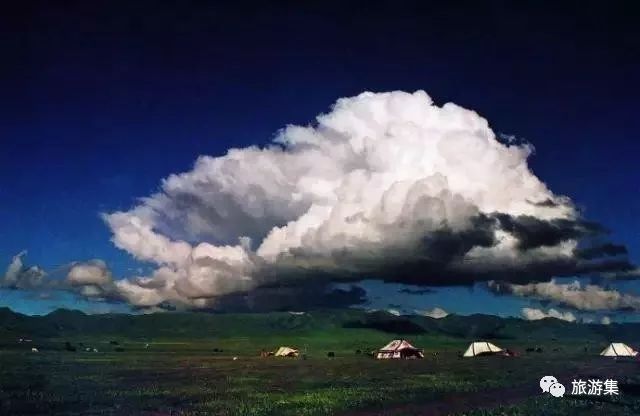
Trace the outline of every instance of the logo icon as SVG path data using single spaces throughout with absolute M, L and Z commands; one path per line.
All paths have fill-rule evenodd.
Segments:
M 553 383 L 549 388 L 549 392 L 552 396 L 557 397 L 563 397 L 565 393 L 565 386 L 559 383 Z
M 549 392 L 549 389 L 552 384 L 557 383 L 558 383 L 558 381 L 555 377 L 551 376 L 545 376 L 540 379 L 540 384 L 539 382 L 540 387 L 542 390 L 542 392 Z
M 543 393 L 548 393 L 555 397 L 563 397 L 565 393 L 565 386 L 558 382 L 558 380 L 553 376 L 545 376 L 540 379 L 539 385 Z

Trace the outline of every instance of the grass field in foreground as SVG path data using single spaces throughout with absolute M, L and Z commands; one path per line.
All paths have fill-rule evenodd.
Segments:
M 638 362 L 618 362 L 596 355 L 611 341 L 624 341 L 636 346 L 640 339 L 640 324 L 586 325 L 555 320 L 528 321 L 484 315 L 452 316 L 440 319 L 353 310 L 314 311 L 309 313 L 223 314 L 170 313 L 139 316 L 125 315 L 86 315 L 76 311 L 59 310 L 43 317 L 28 317 L 0 307 L 0 415 L 178 415 L 279 416 L 330 415 L 359 416 L 385 408 L 385 414 L 403 416 L 418 414 L 428 406 L 444 406 L 445 413 L 502 414 L 567 415 L 579 413 L 590 401 L 572 399 L 546 400 L 537 388 L 540 377 L 553 374 L 568 386 L 572 377 L 615 377 L 624 387 L 620 400 L 591 401 L 610 415 L 637 414 Z M 378 349 L 394 338 L 406 338 L 425 351 L 425 360 L 372 360 L 366 353 Z M 488 357 L 465 359 L 457 357 L 472 340 L 487 339 L 502 347 L 522 352 L 518 358 Z M 260 350 L 273 350 L 282 345 L 299 348 L 307 359 L 258 358 Z M 77 348 L 76 352 L 64 351 L 67 342 Z M 543 352 L 525 353 L 531 347 L 541 348 Z M 83 352 L 87 347 L 100 352 Z M 331 350 L 336 358 L 326 357 Z M 32 342 L 19 342 L 26 337 Z
M 170 343 L 164 344 L 166 351 L 153 351 L 90 353 L 52 351 L 41 353 L 21 351 L 4 351 L 0 353 L 0 413 L 8 415 L 120 415 L 124 414 L 185 415 L 330 415 L 357 409 L 369 409 L 436 400 L 446 394 L 470 392 L 532 383 L 535 387 L 542 374 L 590 374 L 605 365 L 604 376 L 610 368 L 617 371 L 622 366 L 637 366 L 636 363 L 617 364 L 599 359 L 580 359 L 575 355 L 560 353 L 531 354 L 516 358 L 484 357 L 473 359 L 461 359 L 453 349 L 423 360 L 380 361 L 352 354 L 332 359 L 318 356 L 302 359 L 259 358 L 254 356 L 241 356 L 235 361 L 228 355 L 213 356 L 185 342 L 173 344 L 174 350 L 169 350 Z M 551 401 L 524 403 L 520 413 L 517 405 L 502 413 L 471 413 L 476 414 L 526 414 L 527 406 L 538 407 L 541 402 L 551 415 L 574 414 L 565 399 Z M 630 396 L 627 405 L 614 405 L 614 410 L 626 412 L 638 403 Z
M 509 406 L 500 406 L 489 410 L 485 409 L 480 409 L 463 413 L 464 416 L 528 416 L 532 415 L 539 416 L 570 416 L 574 415 L 587 416 L 631 416 L 640 414 L 640 401 L 635 397 L 627 397 L 613 398 L 607 397 L 601 398 L 597 397 L 587 398 L 566 398 L 559 400 L 548 396 L 529 399 L 517 405 Z M 404 416 L 413 416 L 409 414 Z

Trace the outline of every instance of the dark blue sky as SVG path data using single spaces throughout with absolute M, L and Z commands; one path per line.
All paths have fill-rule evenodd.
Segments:
M 640 88 L 640 34 L 631 3 L 566 2 L 561 5 L 522 6 L 506 2 L 458 2 L 454 5 L 401 2 L 351 2 L 349 6 L 324 2 L 296 9 L 279 5 L 261 6 L 235 2 L 232 8 L 186 1 L 159 6 L 154 2 L 71 2 L 63 7 L 49 2 L 29 2 L 6 12 L 3 63 L 0 70 L 0 260 L 6 264 L 19 250 L 29 250 L 28 262 L 49 268 L 72 261 L 101 257 L 121 276 L 137 265 L 110 243 L 110 233 L 97 214 L 130 207 L 136 198 L 150 194 L 167 174 L 187 170 L 199 154 L 222 155 L 229 148 L 269 142 L 277 130 L 290 123 L 307 123 L 340 97 L 371 91 L 424 89 L 440 104 L 451 101 L 481 113 L 496 132 L 512 134 L 532 142 L 537 150 L 531 161 L 532 169 L 554 192 L 568 195 L 585 210 L 586 216 L 613 230 L 612 240 L 628 245 L 633 260 L 640 261 L 640 194 L 638 93 Z

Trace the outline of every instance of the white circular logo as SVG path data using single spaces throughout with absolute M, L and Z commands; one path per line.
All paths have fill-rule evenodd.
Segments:
M 565 388 L 562 384 L 558 383 L 553 383 L 549 388 L 549 392 L 552 396 L 557 397 L 562 397 L 565 393 Z
M 558 383 L 558 381 L 555 377 L 551 376 L 545 376 L 540 379 L 540 384 L 539 382 L 540 387 L 542 390 L 542 392 L 549 392 L 549 389 L 552 384 L 557 383 Z

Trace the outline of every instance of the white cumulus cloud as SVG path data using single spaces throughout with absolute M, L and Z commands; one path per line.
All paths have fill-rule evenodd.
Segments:
M 548 282 L 532 283 L 522 285 L 510 283 L 489 281 L 488 287 L 496 293 L 506 293 L 523 297 L 530 297 L 543 300 L 554 301 L 564 306 L 586 311 L 607 310 L 640 310 L 640 297 L 591 284 L 583 285 L 578 281 L 565 284 L 552 280 Z
M 27 289 L 27 290 L 39 287 L 44 281 L 47 275 L 47 273 L 41 268 L 37 266 L 26 267 L 24 264 L 23 259 L 27 252 L 23 251 L 13 257 L 5 273 L 4 277 L 0 282 L 0 287 L 3 287 L 15 289 Z
M 433 309 L 424 311 L 418 311 L 418 313 L 424 316 L 426 316 L 437 319 L 443 318 L 449 315 L 450 314 L 443 309 L 438 307 L 434 307 Z
M 570 312 L 561 312 L 555 309 L 551 308 L 546 312 L 540 309 L 534 308 L 523 308 L 521 312 L 523 317 L 527 320 L 538 320 L 548 318 L 554 318 L 570 322 L 576 321 L 576 318 L 574 314 Z
M 102 300 L 106 297 L 112 297 L 119 298 L 114 285 L 113 276 L 104 261 L 97 259 L 90 261 L 72 264 L 66 277 L 66 282 L 67 286 L 84 297 L 96 300 Z
M 581 257 L 576 254 L 579 240 L 599 231 L 582 220 L 569 198 L 555 194 L 531 172 L 527 162 L 532 146 L 497 138 L 486 120 L 475 112 L 452 103 L 436 106 L 424 91 L 409 93 L 399 91 L 384 93 L 363 93 L 354 97 L 339 99 L 328 113 L 318 116 L 313 126 L 287 125 L 268 146 L 231 149 L 223 156 L 200 156 L 191 170 L 165 177 L 158 192 L 144 198 L 129 210 L 103 214 L 103 218 L 111 230 L 113 243 L 139 260 L 156 264 L 153 274 L 114 280 L 104 264 L 97 261 L 73 265 L 65 283 L 90 298 L 112 297 L 124 300 L 137 307 L 148 308 L 167 303 L 189 307 L 213 307 L 222 296 L 246 292 L 279 281 L 303 285 L 305 281 L 354 280 L 363 276 L 388 278 L 415 285 L 464 283 L 498 273 L 550 275 L 592 270 L 610 271 L 620 264 L 593 266 L 593 259 L 604 250 L 594 249 Z M 7 272 L 3 284 L 16 286 L 22 265 L 19 255 Z M 29 279 L 37 279 L 37 269 Z

